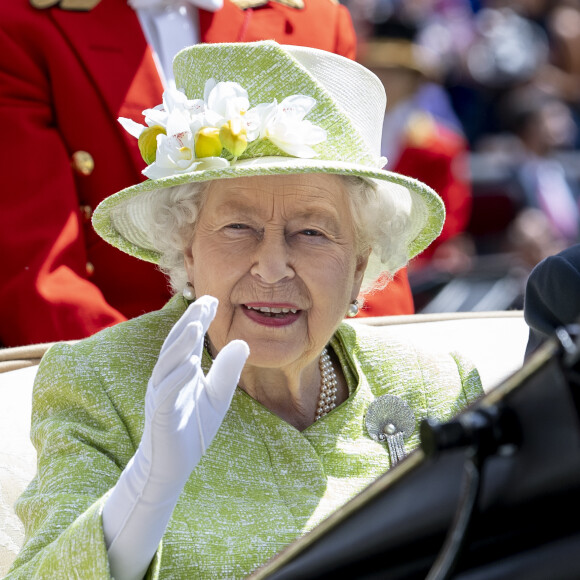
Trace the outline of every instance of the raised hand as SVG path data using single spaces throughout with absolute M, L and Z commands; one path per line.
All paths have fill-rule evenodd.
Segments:
M 204 295 L 191 305 L 167 336 L 149 382 L 146 398 L 146 424 L 141 444 L 145 457 L 154 467 L 153 476 L 165 485 L 181 488 L 213 439 L 228 409 L 242 369 L 249 353 L 248 345 L 242 341 L 232 341 L 218 354 L 207 377 L 203 373 L 201 364 L 204 336 L 217 311 L 218 299 Z
M 149 381 L 145 401 L 145 427 L 139 447 L 120 477 L 103 509 L 103 525 L 112 574 L 118 580 L 142 578 L 157 548 L 183 487 L 217 432 L 228 410 L 244 364 L 249 354 L 249 348 L 244 341 L 238 340 L 228 343 L 217 356 L 208 375 L 204 376 L 201 364 L 204 336 L 217 311 L 218 300 L 210 296 L 203 296 L 191 304 L 169 333 L 163 345 Z

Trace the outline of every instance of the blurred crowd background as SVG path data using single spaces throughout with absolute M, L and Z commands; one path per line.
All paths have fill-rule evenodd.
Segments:
M 405 172 L 432 185 L 444 197 L 449 217 L 441 241 L 425 256 L 411 264 L 408 271 L 418 312 L 521 309 L 525 282 L 532 267 L 544 258 L 580 241 L 580 0 L 512 0 L 508 2 L 467 0 L 343 0 L 351 14 L 359 41 L 358 60 L 376 72 L 385 85 L 388 103 L 383 139 L 389 169 Z

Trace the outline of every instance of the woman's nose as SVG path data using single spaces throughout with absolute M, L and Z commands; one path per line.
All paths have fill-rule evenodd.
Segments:
M 251 269 L 251 274 L 258 277 L 264 282 L 270 284 L 274 284 L 283 280 L 294 277 L 294 270 L 290 263 L 289 249 L 284 235 L 264 235 L 257 244 L 254 254 L 254 260 Z

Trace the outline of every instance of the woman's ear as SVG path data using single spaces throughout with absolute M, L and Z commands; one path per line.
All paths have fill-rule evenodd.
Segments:
M 187 270 L 191 268 L 193 268 L 193 264 L 194 260 L 193 259 L 192 249 L 190 246 L 186 247 L 183 253 L 184 259 L 184 266 Z
M 193 281 L 194 265 L 194 260 L 191 245 L 185 248 L 183 255 L 184 265 L 188 280 L 191 282 Z
M 351 301 L 355 300 L 358 297 L 363 280 L 366 269 L 368 265 L 371 249 L 369 249 L 360 254 L 357 259 L 354 276 L 352 293 L 351 297 Z

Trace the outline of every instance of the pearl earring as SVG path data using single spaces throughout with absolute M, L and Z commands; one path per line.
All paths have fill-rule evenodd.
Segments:
M 184 298 L 187 300 L 191 301 L 195 299 L 195 295 L 193 287 L 191 283 L 187 282 L 182 292 Z
M 349 306 L 348 308 L 347 315 L 349 318 L 355 317 L 359 312 L 358 301 L 354 300 Z

